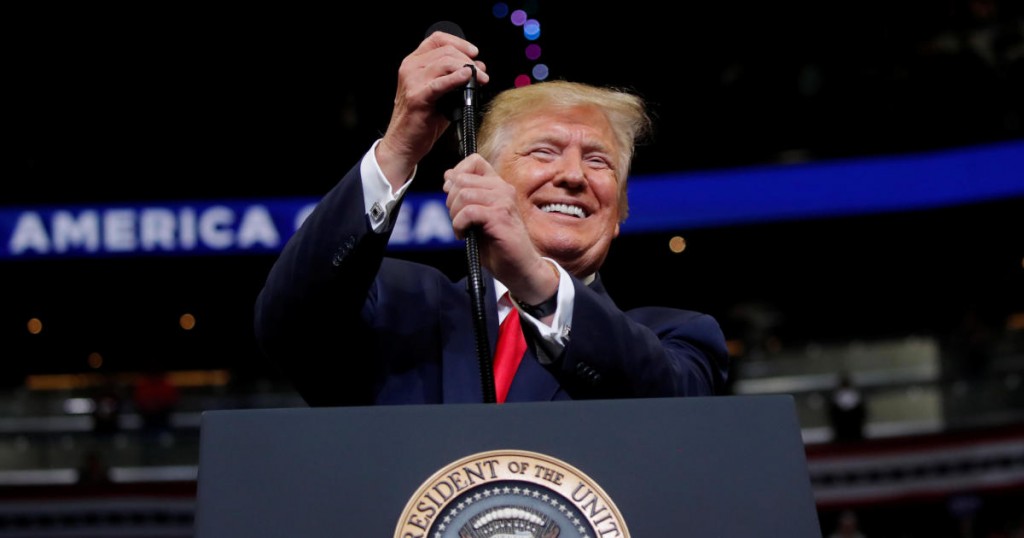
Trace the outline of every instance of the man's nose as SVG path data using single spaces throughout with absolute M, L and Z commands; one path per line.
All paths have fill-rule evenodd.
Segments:
M 566 156 L 562 161 L 555 179 L 555 185 L 561 187 L 573 190 L 581 188 L 586 184 L 586 173 L 584 163 L 582 159 L 577 157 Z

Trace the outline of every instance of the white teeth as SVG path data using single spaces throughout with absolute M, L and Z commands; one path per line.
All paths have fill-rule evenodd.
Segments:
M 540 209 L 545 212 L 555 212 L 580 218 L 584 218 L 587 216 L 581 207 L 564 204 L 548 204 L 540 207 Z

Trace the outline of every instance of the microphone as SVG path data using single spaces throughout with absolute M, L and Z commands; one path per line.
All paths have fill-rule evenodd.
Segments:
M 473 93 L 477 87 L 475 64 L 467 64 L 473 71 L 473 76 L 462 93 L 452 92 L 442 97 L 436 104 L 437 109 L 450 121 L 456 124 L 457 128 L 462 119 L 465 106 L 472 103 Z M 459 24 L 449 21 L 438 21 L 429 27 L 425 34 L 425 38 L 438 31 L 450 34 L 460 38 L 467 39 Z
M 465 35 L 459 25 L 450 21 L 438 21 L 429 27 L 424 36 L 428 37 L 435 32 L 440 31 L 465 39 Z
M 493 367 L 490 352 L 485 301 L 485 286 L 483 279 L 478 242 L 479 230 L 475 227 L 469 230 L 466 237 L 467 281 L 481 381 L 484 403 L 496 403 L 496 394 Z M 478 85 L 476 78 L 476 67 L 474 63 L 469 63 L 472 72 L 469 80 L 461 93 L 451 92 L 441 97 L 436 104 L 438 111 L 446 115 L 455 125 L 462 158 L 476 152 L 476 116 L 475 91 Z M 458 24 L 448 21 L 441 21 L 432 25 L 426 32 L 427 37 L 438 31 L 445 32 L 465 40 L 465 36 Z

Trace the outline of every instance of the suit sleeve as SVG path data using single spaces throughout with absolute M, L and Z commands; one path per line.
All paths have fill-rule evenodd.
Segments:
M 560 358 L 554 365 L 568 390 L 576 398 L 707 396 L 724 394 L 728 369 L 728 354 L 723 333 L 717 321 L 710 315 L 679 309 L 659 307 L 645 307 L 624 312 L 618 308 L 608 296 L 598 293 L 575 280 L 576 297 L 569 344 Z
M 265 354 L 291 381 L 307 403 L 314 406 L 364 403 L 370 399 L 373 386 L 372 380 L 381 366 L 372 361 L 356 359 L 372 356 L 374 343 L 361 314 L 382 261 L 389 235 L 372 232 L 363 205 L 362 185 L 357 163 L 320 202 L 287 243 L 271 269 L 255 303 L 254 326 L 257 343 Z M 327 373 L 341 370 L 343 374 L 334 376 Z M 397 206 L 391 214 L 393 219 L 398 214 Z

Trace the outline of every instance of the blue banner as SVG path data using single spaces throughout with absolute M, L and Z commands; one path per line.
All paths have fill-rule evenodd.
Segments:
M 669 231 L 790 219 L 802 219 L 931 208 L 1024 196 L 1024 141 L 916 155 L 692 173 L 681 173 L 631 177 L 629 186 L 630 218 L 622 225 L 622 233 Z M 319 201 L 315 198 L 301 198 L 0 209 L 0 260 L 113 256 L 276 253 Z M 451 248 L 462 244 L 453 235 L 443 195 L 410 193 L 400 214 L 390 244 L 395 249 Z
M 319 198 L 304 198 L 127 205 L 26 208 L 0 210 L 0 236 L 3 240 L 0 259 L 19 259 L 115 256 L 241 254 L 277 253 L 315 206 Z M 453 246 L 458 243 L 454 236 L 443 196 L 411 194 L 403 205 L 392 234 L 391 244 L 396 248 L 433 248 Z
M 1024 140 L 1006 143 L 918 154 L 787 165 L 778 165 L 696 173 L 680 173 L 638 177 L 630 183 L 629 198 L 631 209 L 629 219 L 622 226 L 622 233 L 679 230 L 774 221 L 833 217 L 926 209 L 990 201 L 1024 196 Z

